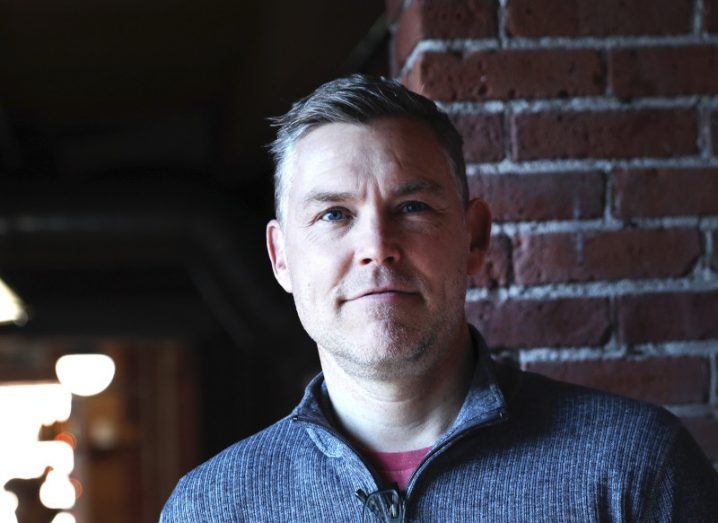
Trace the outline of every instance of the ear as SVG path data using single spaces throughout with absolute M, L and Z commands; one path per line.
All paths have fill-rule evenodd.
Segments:
M 292 291 L 291 279 L 288 269 L 285 251 L 284 236 L 279 222 L 274 219 L 267 223 L 266 232 L 266 238 L 267 248 L 273 271 L 275 277 L 278 282 L 286 292 L 291 293 Z
M 480 271 L 483 265 L 485 257 L 490 245 L 491 221 L 491 213 L 487 204 L 483 201 L 477 198 L 470 201 L 466 212 L 466 222 L 470 240 L 469 249 L 469 254 L 467 266 L 467 274 L 474 275 Z

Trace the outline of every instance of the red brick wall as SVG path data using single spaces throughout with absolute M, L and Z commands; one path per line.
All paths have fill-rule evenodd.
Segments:
M 718 0 L 386 0 L 393 33 L 392 73 L 413 89 L 441 103 L 464 136 L 471 192 L 489 201 L 495 215 L 493 246 L 484 273 L 474 279 L 466 304 L 470 320 L 480 327 L 495 351 L 511 354 L 526 369 L 668 406 L 686 422 L 713 461 L 718 462 L 718 46 Z

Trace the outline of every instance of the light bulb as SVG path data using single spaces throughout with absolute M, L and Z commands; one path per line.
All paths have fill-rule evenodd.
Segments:
M 21 301 L 9 287 L 0 279 L 0 323 L 13 322 L 20 324 L 25 323 L 27 316 Z
M 47 475 L 45 480 L 40 488 L 39 495 L 41 503 L 48 508 L 61 509 L 69 509 L 75 504 L 76 498 L 76 491 L 68 476 L 60 472 L 51 470 Z
M 109 356 L 101 354 L 74 354 L 62 356 L 57 360 L 55 369 L 60 383 L 75 395 L 84 396 L 91 396 L 99 393 L 109 386 L 114 376 L 115 370 L 114 361 Z
M 52 519 L 51 523 L 76 523 L 76 520 L 73 515 L 67 512 L 60 512 Z
M 16 511 L 18 507 L 18 497 L 13 493 L 3 489 L 0 479 L 0 522 L 5 523 L 17 523 L 16 515 Z

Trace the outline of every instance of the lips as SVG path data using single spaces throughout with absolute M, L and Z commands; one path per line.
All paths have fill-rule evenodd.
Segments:
M 388 296 L 395 295 L 413 295 L 417 293 L 410 291 L 393 287 L 379 287 L 363 291 L 346 300 L 347 301 L 352 301 L 357 300 L 361 298 L 373 296 L 379 297 L 384 295 Z

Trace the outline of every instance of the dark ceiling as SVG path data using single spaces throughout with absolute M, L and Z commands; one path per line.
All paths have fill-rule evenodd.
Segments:
M 273 137 L 265 118 L 286 111 L 291 102 L 325 80 L 354 71 L 386 74 L 388 39 L 381 0 L 282 2 L 150 0 L 67 1 L 39 0 L 28 2 L 10 0 L 0 6 L 0 273 L 30 306 L 31 319 L 20 331 L 29 334 L 184 335 L 198 337 L 219 326 L 237 344 L 251 345 L 252 330 L 288 304 L 271 280 L 263 245 L 263 225 L 271 215 L 271 166 L 263 146 Z M 297 321 L 276 313 L 272 325 Z
M 231 179 L 259 176 L 254 163 L 263 161 L 262 145 L 271 137 L 264 118 L 287 110 L 289 103 L 321 82 L 345 72 L 367 69 L 382 73 L 386 62 L 385 31 L 370 31 L 383 14 L 382 0 L 353 0 L 338 2 L 332 0 L 240 2 L 233 0 L 186 1 L 180 0 L 111 0 L 99 3 L 86 0 L 20 2 L 11 0 L 0 5 L 0 44 L 2 108 L 2 156 L 5 173 L 80 178 L 130 168 L 179 169 Z

